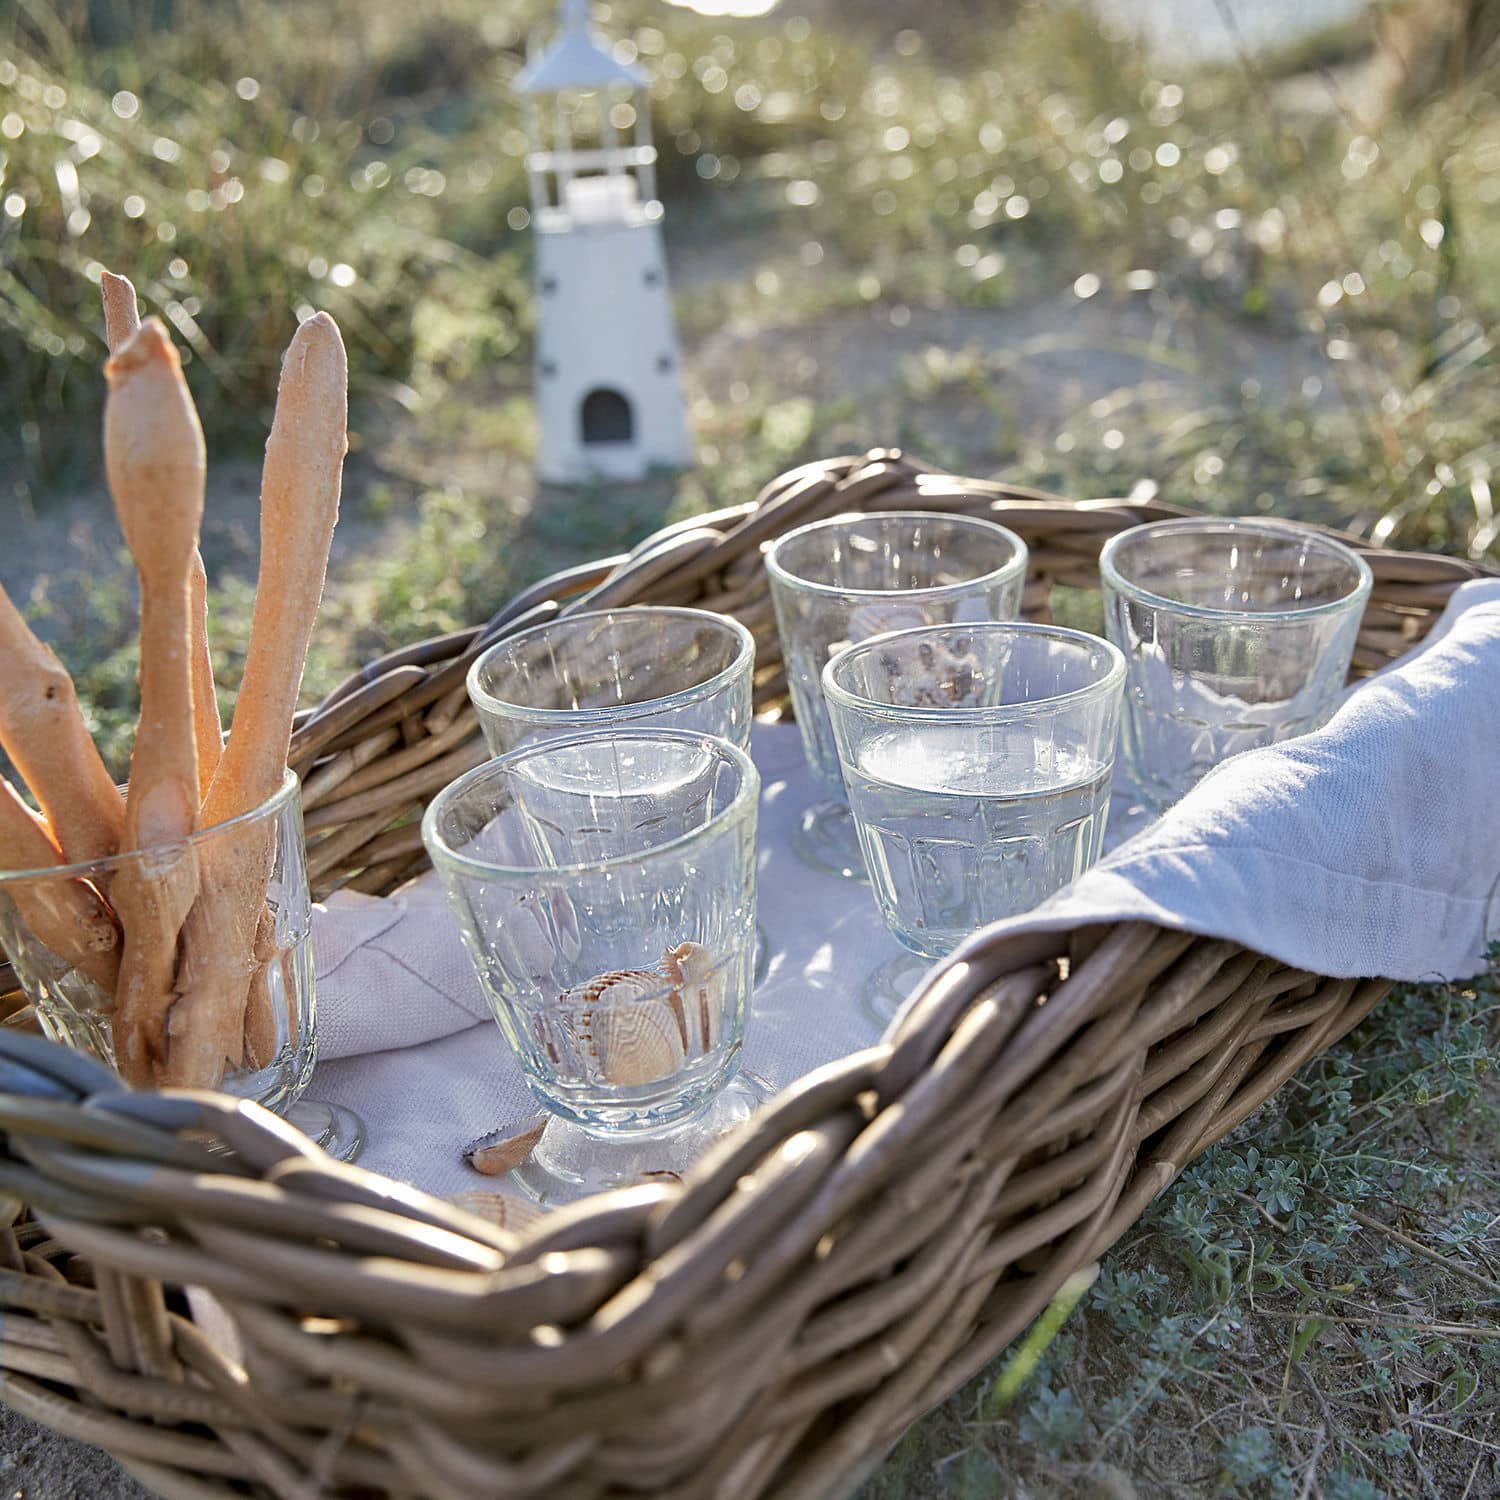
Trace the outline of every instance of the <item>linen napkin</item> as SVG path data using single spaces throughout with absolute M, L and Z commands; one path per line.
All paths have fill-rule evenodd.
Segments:
M 1313 735 L 1227 760 L 1160 821 L 1146 821 L 1121 776 L 1110 814 L 1114 847 L 1099 865 L 1034 912 L 1001 925 L 1008 932 L 1134 918 L 1242 942 L 1293 965 L 1338 976 L 1465 977 L 1481 968 L 1486 937 L 1500 932 L 1500 580 L 1460 588 L 1421 652 L 1351 690 L 1330 724 Z M 488 1009 L 434 875 L 385 901 L 340 894 L 314 915 L 321 1062 L 311 1092 L 360 1112 L 369 1132 L 362 1164 L 442 1194 L 489 1185 L 460 1162 L 466 1142 L 536 1109 Z M 778 1086 L 878 1038 L 879 1025 L 860 1007 L 861 979 L 901 951 L 880 920 L 868 887 L 807 869 L 790 850 L 791 832 L 802 809 L 820 794 L 794 726 L 755 725 L 751 750 L 763 777 L 758 863 L 759 915 L 773 950 L 769 975 L 754 994 L 744 1064 Z
M 1217 766 L 1167 814 L 1118 845 L 1080 879 L 1032 913 L 1000 925 L 1000 931 L 1049 930 L 1086 921 L 1139 918 L 1171 928 L 1236 940 L 1291 965 L 1337 977 L 1382 976 L 1400 980 L 1461 979 L 1481 971 L 1487 941 L 1500 937 L 1500 580 L 1461 585 L 1419 652 L 1349 690 L 1330 723 L 1311 735 L 1234 756 Z

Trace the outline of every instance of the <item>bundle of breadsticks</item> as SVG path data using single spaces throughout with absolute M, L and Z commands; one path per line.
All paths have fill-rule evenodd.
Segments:
M 347 436 L 347 368 L 337 324 L 323 312 L 302 323 L 286 352 L 265 459 L 261 497 L 261 558 L 248 653 L 230 734 L 222 736 L 209 651 L 205 572 L 198 546 L 206 473 L 204 439 L 176 352 L 160 320 L 138 318 L 134 288 L 123 278 L 104 273 L 103 298 L 108 347 L 105 452 L 109 486 L 140 582 L 140 714 L 126 794 L 118 793 L 88 733 L 71 678 L 0 590 L 0 742 L 41 810 L 35 813 L 12 785 L 0 777 L 0 869 L 31 870 L 104 861 L 91 877 L 18 882 L 14 904 L 36 938 L 105 994 L 118 1068 L 131 1084 L 213 1088 L 226 1070 L 267 1065 L 279 1043 L 269 966 L 279 961 L 274 921 L 266 900 L 275 849 L 268 819 L 192 838 L 264 805 L 283 786 L 294 711 L 336 521 Z M 108 860 L 132 850 L 154 850 L 151 860 Z

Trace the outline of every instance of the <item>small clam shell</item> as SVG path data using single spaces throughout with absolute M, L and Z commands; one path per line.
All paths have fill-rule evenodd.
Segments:
M 463 1156 L 467 1164 L 480 1173 L 489 1176 L 503 1175 L 523 1163 L 540 1140 L 547 1122 L 546 1115 L 538 1115 L 518 1123 L 504 1126 L 472 1142 L 464 1149 Z
M 482 1191 L 466 1191 L 448 1196 L 446 1201 L 494 1226 L 516 1233 L 524 1233 L 543 1216 L 543 1210 L 529 1201 L 506 1195 Z
M 658 971 L 643 969 L 616 971 L 597 976 L 586 984 L 569 990 L 562 998 L 563 1007 L 585 1016 L 598 1003 L 628 1003 L 664 994 L 668 981 L 667 977 Z
M 610 997 L 594 1006 L 590 1020 L 593 1049 L 602 1075 L 607 1082 L 624 1087 L 648 1084 L 672 1075 L 684 1065 L 686 1057 L 678 1022 L 670 1006 L 659 1000 L 620 1001 Z
M 689 1058 L 706 1055 L 716 1044 L 721 1032 L 725 982 L 724 975 L 716 968 L 709 948 L 696 942 L 684 942 L 663 953 L 663 969 L 675 986 L 669 1002 L 678 1021 L 685 1054 Z

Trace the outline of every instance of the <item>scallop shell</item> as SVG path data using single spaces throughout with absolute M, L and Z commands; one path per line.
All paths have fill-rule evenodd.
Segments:
M 724 975 L 716 968 L 710 950 L 697 942 L 684 942 L 663 953 L 662 968 L 675 987 L 668 1001 L 678 1021 L 686 1057 L 704 1056 L 715 1047 L 721 1031 L 725 983 Z
M 463 1158 L 468 1165 L 481 1174 L 489 1176 L 503 1175 L 523 1163 L 540 1140 L 547 1122 L 546 1115 L 538 1115 L 518 1123 L 505 1125 L 473 1141 L 464 1149 Z
M 679 1025 L 672 1008 L 663 1001 L 613 998 L 623 986 L 614 986 L 592 1009 L 590 1017 L 590 1038 L 602 1077 L 611 1084 L 626 1087 L 649 1084 L 676 1073 L 687 1061 Z
M 544 1216 L 542 1209 L 527 1201 L 513 1197 L 490 1192 L 470 1190 L 451 1195 L 445 1200 L 454 1206 L 476 1216 L 496 1227 L 516 1233 L 524 1233 Z

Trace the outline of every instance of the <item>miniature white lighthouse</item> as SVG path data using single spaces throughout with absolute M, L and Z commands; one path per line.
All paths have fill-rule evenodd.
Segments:
M 639 479 L 652 465 L 683 466 L 692 461 L 678 366 L 678 350 L 666 273 L 645 74 L 617 58 L 611 44 L 590 25 L 589 0 L 563 0 L 559 31 L 517 77 L 515 88 L 525 98 L 530 149 L 527 158 L 534 230 L 538 316 L 536 395 L 540 429 L 538 473 L 545 482 L 572 483 L 596 478 Z

